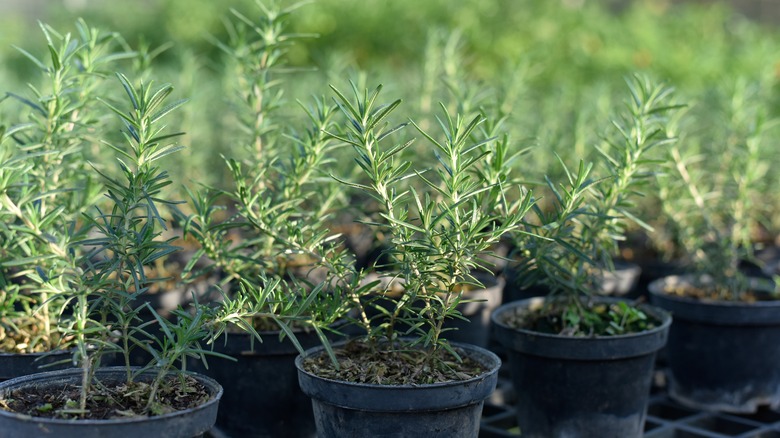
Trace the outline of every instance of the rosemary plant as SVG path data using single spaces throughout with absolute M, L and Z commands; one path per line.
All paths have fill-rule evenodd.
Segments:
M 533 206 L 534 217 L 525 228 L 526 234 L 518 237 L 520 281 L 525 288 L 536 283 L 548 287 L 552 296 L 562 296 L 562 301 L 550 300 L 550 303 L 563 303 L 562 318 L 553 321 L 553 331 L 574 335 L 619 334 L 642 328 L 645 318 L 636 310 L 623 305 L 615 306 L 605 313 L 602 308 L 595 312 L 583 297 L 591 297 L 598 294 L 604 272 L 614 270 L 612 258 L 617 252 L 617 243 L 624 239 L 628 225 L 633 223 L 649 229 L 649 225 L 633 214 L 635 196 L 641 196 L 640 190 L 648 185 L 654 173 L 651 167 L 659 162 L 653 159 L 654 149 L 671 144 L 675 139 L 668 136 L 666 127 L 669 114 L 681 106 L 672 103 L 672 89 L 661 84 L 654 84 L 647 78 L 636 76 L 627 82 L 630 94 L 625 113 L 613 121 L 615 135 L 607 136 L 603 147 L 598 148 L 609 176 L 599 178 L 594 176 L 593 164 L 581 161 L 575 172 L 570 171 L 559 156 L 567 180 L 558 184 L 547 178 L 547 185 L 552 196 L 550 210 L 545 210 L 538 204 Z M 640 323 L 632 326 L 630 322 Z
M 679 248 L 691 265 L 696 287 L 710 292 L 718 299 L 738 300 L 745 299 L 747 292 L 758 285 L 739 267 L 742 262 L 758 262 L 754 256 L 754 237 L 764 216 L 764 207 L 760 205 L 765 187 L 763 183 L 769 170 L 764 152 L 769 133 L 777 121 L 768 118 L 766 109 L 758 96 L 759 88 L 741 78 L 722 100 L 727 103 L 716 112 L 722 116 L 715 134 L 722 142 L 718 167 L 714 168 L 694 152 L 696 138 L 685 138 L 684 148 L 675 146 L 668 151 L 668 170 L 657 178 L 659 198 L 664 216 L 673 230 L 674 246 Z M 759 288 L 773 289 L 767 285 Z
M 97 205 L 81 214 L 80 221 L 73 221 L 56 235 L 47 237 L 53 253 L 48 268 L 36 267 L 38 288 L 50 296 L 60 300 L 73 311 L 60 316 L 58 330 L 74 341 L 73 361 L 83 369 L 79 401 L 56 410 L 58 415 L 88 417 L 93 395 L 103 387 L 94 383 L 94 373 L 107 353 L 118 353 L 124 358 L 128 385 L 132 386 L 135 376 L 152 368 L 157 376 L 150 385 L 141 387 L 147 402 L 137 415 L 163 413 L 157 397 L 161 384 L 178 363 L 186 369 L 184 358 L 190 356 L 201 357 L 209 352 L 200 348 L 200 343 L 221 332 L 227 322 L 240 324 L 245 316 L 260 311 L 253 305 L 264 300 L 226 300 L 220 307 L 208 308 L 195 305 L 192 314 L 179 309 L 174 321 L 160 317 L 143 298 L 151 285 L 164 279 L 148 275 L 149 265 L 177 250 L 169 240 L 159 239 L 167 222 L 160 211 L 161 206 L 174 206 L 175 202 L 160 198 L 161 189 L 170 184 L 167 172 L 159 168 L 157 161 L 182 149 L 174 140 L 182 133 L 168 133 L 160 121 L 185 101 L 165 102 L 172 91 L 171 85 L 154 89 L 151 85 L 133 86 L 125 76 L 117 74 L 131 107 L 128 111 L 104 100 L 104 104 L 123 121 L 126 147 L 104 142 L 105 146 L 119 155 L 120 176 L 116 177 L 94 168 L 103 178 L 107 209 Z M 144 348 L 154 359 L 140 370 L 131 367 L 129 358 L 132 348 Z M 158 324 L 162 335 L 159 339 L 147 329 L 153 324 Z M 144 322 L 140 314 L 146 308 L 153 316 L 153 320 Z
M 4 351 L 19 352 L 49 351 L 61 345 L 62 335 L 56 331 L 56 320 L 65 303 L 40 286 L 57 268 L 58 261 L 65 255 L 64 237 L 72 227 L 72 223 L 98 199 L 101 183 L 94 179 L 86 159 L 99 157 L 100 152 L 92 149 L 94 132 L 103 122 L 103 114 L 97 109 L 95 96 L 101 92 L 102 79 L 118 60 L 130 57 L 132 53 L 119 50 L 118 34 L 102 32 L 80 20 L 76 23 L 77 33 L 61 34 L 48 25 L 40 24 L 48 49 L 48 59 L 40 59 L 22 48 L 17 49 L 38 68 L 44 79 L 41 84 L 29 83 L 29 96 L 12 93 L 6 95 L 24 106 L 26 120 L 20 120 L 6 130 L 0 155 L 3 176 L 0 189 L 0 288 L 3 298 L 0 346 Z
M 286 66 L 286 53 L 295 42 L 310 35 L 288 33 L 287 28 L 290 14 L 303 4 L 298 3 L 284 9 L 275 2 L 267 5 L 260 0 L 254 0 L 259 13 L 256 19 L 252 19 L 235 9 L 231 9 L 234 20 L 224 20 L 230 41 L 224 42 L 212 37 L 212 42 L 226 54 L 231 66 L 230 86 L 234 87 L 236 108 L 235 113 L 242 136 L 238 143 L 246 146 L 245 154 L 250 162 L 271 165 L 279 156 L 280 148 L 274 148 L 274 142 L 280 137 L 274 134 L 281 128 L 274 116 L 284 104 L 283 77 L 296 70 Z
M 487 269 L 479 259 L 503 234 L 516 228 L 531 205 L 530 194 L 514 202 L 509 202 L 504 195 L 510 188 L 503 185 L 504 181 L 487 182 L 483 163 L 494 147 L 495 138 L 481 138 L 478 128 L 485 120 L 481 114 L 469 120 L 450 115 L 442 105 L 443 118 L 439 120 L 441 139 L 413 124 L 433 149 L 438 164 L 432 169 L 415 169 L 412 162 L 399 158 L 412 141 L 397 143 L 396 138 L 408 124 L 389 126 L 387 119 L 401 104 L 400 99 L 384 106 L 377 103 L 381 87 L 361 93 L 353 84 L 353 100 L 334 88 L 338 105 L 347 120 L 345 132 L 333 134 L 339 140 L 352 146 L 356 154 L 355 163 L 364 171 L 365 181 L 342 181 L 381 205 L 381 220 L 369 224 L 387 235 L 388 251 L 393 269 L 389 275 L 400 280 L 405 292 L 389 309 L 378 307 L 379 316 L 371 318 L 368 309 L 372 304 L 371 287 L 348 290 L 348 298 L 358 311 L 356 321 L 366 333 L 366 343 L 375 353 L 404 351 L 415 346 L 424 354 L 411 378 L 418 380 L 423 369 L 442 369 L 443 351 L 460 358 L 443 336 L 445 320 L 459 317 L 458 304 L 467 299 L 463 288 L 479 284 L 474 271 Z M 485 208 L 492 202 L 501 203 L 501 208 Z M 400 326 L 411 328 L 399 333 Z
M 335 106 L 317 98 L 309 104 L 300 103 L 306 123 L 290 123 L 290 129 L 282 129 L 275 119 L 277 112 L 285 103 L 282 96 L 284 54 L 289 44 L 301 35 L 285 34 L 286 18 L 293 9 L 270 8 L 257 1 L 262 14 L 256 23 L 237 11 L 232 11 L 238 22 L 230 26 L 230 44 L 217 43 L 233 60 L 239 78 L 235 102 L 238 113 L 236 121 L 241 144 L 246 146 L 244 159 L 225 158 L 234 185 L 224 190 L 205 187 L 190 194 L 193 214 L 183 219 L 185 235 L 194 237 L 198 244 L 197 252 L 185 269 L 185 279 L 191 282 L 211 275 L 227 297 L 240 290 L 253 291 L 259 288 L 267 289 L 278 306 L 278 315 L 259 314 L 246 322 L 258 329 L 274 330 L 279 328 L 302 351 L 293 333 L 295 327 L 313 328 L 324 339 L 324 329 L 345 313 L 332 291 L 351 283 L 354 277 L 351 259 L 329 227 L 330 216 L 343 202 L 344 197 L 325 169 L 335 163 L 335 154 L 340 145 L 324 133 L 331 129 Z

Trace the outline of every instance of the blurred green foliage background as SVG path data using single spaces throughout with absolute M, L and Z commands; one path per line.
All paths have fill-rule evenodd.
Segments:
M 315 94 L 329 96 L 328 83 L 344 88 L 348 78 L 368 87 L 384 83 L 387 98 L 403 97 L 407 114 L 424 124 L 438 100 L 454 106 L 466 102 L 508 114 L 506 128 L 519 147 L 535 146 L 529 158 L 518 161 L 519 173 L 531 181 L 557 171 L 553 150 L 570 162 L 594 156 L 593 145 L 624 90 L 624 78 L 636 71 L 670 82 L 701 120 L 713 123 L 695 127 L 694 151 L 718 142 L 718 124 L 729 102 L 729 91 L 739 82 L 753 84 L 752 96 L 771 119 L 777 117 L 780 106 L 777 90 L 780 77 L 780 33 L 775 26 L 748 19 L 722 2 L 676 2 L 665 0 L 424 0 L 315 0 L 296 10 L 290 17 L 289 32 L 317 35 L 299 40 L 287 53 L 287 64 L 304 69 L 287 77 L 282 87 L 289 102 Z M 64 32 L 72 31 L 76 17 L 122 35 L 130 48 L 166 48 L 148 63 L 151 78 L 175 85 L 178 95 L 192 99 L 180 116 L 181 129 L 188 133 L 185 160 L 170 165 L 179 182 L 195 181 L 220 187 L 228 177 L 221 155 L 235 156 L 241 148 L 232 139 L 228 100 L 234 82 L 222 53 L 210 40 L 228 40 L 225 21 L 233 7 L 250 18 L 259 15 L 253 0 L 64 0 L 10 1 L 6 0 L 0 13 L 0 91 L 22 90 L 39 76 L 34 66 L 11 45 L 19 46 L 41 57 L 47 47 L 35 21 L 43 21 Z M 19 109 L 5 102 L 0 105 L 0 116 L 8 117 Z M 284 109 L 293 125 L 299 112 L 293 103 Z M 780 162 L 774 145 L 766 149 L 766 160 Z M 711 162 L 713 172 L 722 164 Z M 723 152 L 715 146 L 709 153 Z
M 777 36 L 771 25 L 760 25 L 745 19 L 721 2 L 691 2 L 673 3 L 667 0 L 550 0 L 491 0 L 425 0 L 315 0 L 295 13 L 290 23 L 292 31 L 319 35 L 295 47 L 290 54 L 291 63 L 297 65 L 326 65 L 336 59 L 366 69 L 398 71 L 408 69 L 421 61 L 430 32 L 459 30 L 463 35 L 470 68 L 482 79 L 491 80 L 502 67 L 521 60 L 539 67 L 538 76 L 546 85 L 571 81 L 595 81 L 623 76 L 627 70 L 649 69 L 679 85 L 703 85 L 721 76 L 744 72 L 758 72 L 767 68 L 778 69 Z M 175 46 L 159 62 L 175 63 L 185 49 L 213 61 L 218 59 L 218 50 L 204 37 L 208 34 L 225 39 L 223 21 L 231 7 L 250 13 L 254 8 L 252 0 L 148 0 L 119 2 L 110 0 L 20 1 L 18 8 L 7 0 L 1 23 L 0 46 L 5 68 L 24 76 L 31 69 L 9 44 L 29 47 L 41 39 L 35 21 L 39 20 L 66 31 L 77 17 L 122 34 L 133 45 L 144 42 L 153 47 L 172 42 Z

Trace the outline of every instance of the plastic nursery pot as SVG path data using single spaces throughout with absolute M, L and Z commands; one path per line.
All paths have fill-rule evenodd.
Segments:
M 303 355 L 296 358 L 300 387 L 311 399 L 319 438 L 340 438 L 386 436 L 419 436 L 423 437 L 472 438 L 478 436 L 483 403 L 495 389 L 501 361 L 496 355 L 482 348 L 465 344 L 451 344 L 464 350 L 466 355 L 482 364 L 487 371 L 479 376 L 467 380 L 425 385 L 385 385 L 354 383 L 322 378 L 303 369 Z M 323 353 L 322 346 L 305 351 L 307 356 Z
M 193 369 L 220 382 L 224 389 L 217 420 L 217 428 L 231 436 L 242 437 L 310 437 L 314 435 L 315 427 L 310 400 L 299 388 L 295 360 L 299 353 L 288 337 L 279 342 L 279 332 L 260 332 L 263 342 L 255 340 L 252 345 L 252 336 L 244 332 L 232 333 L 215 341 L 214 351 L 231 356 L 235 361 L 212 356 L 207 359 L 208 369 L 204 369 L 201 362 L 193 363 Z M 321 344 L 315 332 L 296 331 L 296 337 L 305 349 Z
M 55 350 L 55 351 L 44 353 L 0 353 L 0 382 L 10 379 L 31 374 L 68 368 L 72 366 L 69 360 L 71 352 L 66 350 Z
M 760 301 L 752 303 L 728 301 L 704 301 L 668 294 L 664 291 L 670 287 L 691 284 L 693 276 L 672 276 L 652 282 L 649 287 L 652 303 L 671 312 L 674 318 L 667 347 L 667 358 L 669 366 L 669 395 L 680 403 L 697 409 L 714 410 L 738 413 L 753 413 L 762 405 L 780 406 L 780 305 L 780 301 Z
M 513 385 L 517 394 L 516 408 L 519 425 L 523 438 L 604 437 L 625 438 L 642 437 L 657 350 L 664 346 L 671 321 L 670 315 L 662 310 L 643 305 L 639 308 L 658 321 L 658 327 L 641 333 L 603 337 L 575 337 L 542 333 L 509 326 L 505 321 L 517 312 L 541 307 L 546 298 L 536 297 L 503 305 L 494 312 L 492 318 L 496 338 L 506 348 Z M 594 300 L 598 303 L 615 302 L 619 299 L 602 297 Z
M 15 437 L 97 438 L 133 438 L 144 437 L 187 438 L 200 436 L 212 428 L 215 422 L 222 389 L 218 383 L 208 377 L 192 374 L 199 382 L 207 387 L 212 396 L 210 400 L 198 407 L 152 417 L 135 417 L 105 420 L 75 420 L 44 418 L 14 413 L 0 409 L 0 430 L 4 436 Z M 64 383 L 81 384 L 81 369 L 68 369 L 24 376 L 0 383 L 0 398 L 7 398 L 13 390 L 32 385 L 44 388 L 51 387 L 53 391 Z M 95 377 L 103 382 L 124 381 L 127 373 L 125 367 L 109 367 L 97 369 Z M 142 374 L 140 378 L 154 376 L 153 371 Z

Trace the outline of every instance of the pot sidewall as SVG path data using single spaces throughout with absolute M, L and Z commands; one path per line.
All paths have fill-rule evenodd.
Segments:
M 510 327 L 502 319 L 506 312 L 541 304 L 545 298 L 537 297 L 501 306 L 492 316 L 496 336 L 506 349 L 517 399 L 516 406 L 518 421 L 524 437 L 577 436 L 589 436 L 642 437 L 644 432 L 644 425 L 657 352 L 665 345 L 672 318 L 665 312 L 652 306 L 641 306 L 642 310 L 660 320 L 660 326 L 642 333 L 608 337 L 579 338 L 557 335 L 551 335 Z M 600 302 L 612 302 L 621 300 L 611 298 L 596 298 Z
M 216 424 L 223 431 L 233 436 L 259 436 L 312 437 L 316 431 L 309 398 L 299 389 L 295 358 L 300 354 L 288 337 L 279 342 L 279 331 L 260 332 L 263 342 L 258 341 L 250 334 L 245 332 L 229 333 L 226 339 L 222 336 L 214 342 L 214 351 L 231 357 L 235 360 L 218 357 L 207 357 L 208 369 L 199 361 L 192 361 L 193 369 L 220 382 L 224 389 Z M 321 344 L 316 332 L 299 330 L 295 336 L 305 349 Z
M 651 299 L 654 304 L 667 309 L 674 314 L 675 321 L 671 328 L 667 352 L 669 367 L 669 395 L 682 404 L 697 409 L 714 410 L 738 413 L 753 413 L 762 405 L 769 405 L 775 408 L 780 407 L 780 345 L 780 301 L 767 301 L 752 303 L 721 301 L 708 302 L 665 294 L 664 289 L 666 285 L 690 282 L 694 278 L 690 276 L 670 276 L 650 284 Z
M 71 362 L 68 360 L 72 353 L 67 350 L 57 350 L 52 352 L 40 353 L 0 353 L 0 382 L 14 378 L 41 372 L 53 371 L 72 367 Z
M 303 358 L 322 353 L 324 347 L 317 347 L 306 351 L 306 355 L 296 357 L 300 388 L 311 398 L 319 437 L 370 436 L 422 436 L 427 435 L 461 437 L 472 437 L 478 434 L 482 408 L 485 399 L 491 395 L 496 386 L 501 361 L 495 354 L 485 349 L 467 344 L 451 343 L 455 347 L 461 348 L 472 358 L 482 363 L 487 371 L 476 377 L 467 380 L 424 385 L 384 385 L 355 383 L 322 378 L 303 369 Z

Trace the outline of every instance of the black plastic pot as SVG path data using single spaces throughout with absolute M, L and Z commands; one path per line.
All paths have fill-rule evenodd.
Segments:
M 425 385 L 382 385 L 353 383 L 322 378 L 303 369 L 303 355 L 296 358 L 300 387 L 311 399 L 319 438 L 338 438 L 391 436 L 398 437 L 423 437 L 472 438 L 478 435 L 483 402 L 495 389 L 501 361 L 497 356 L 482 348 L 461 344 L 452 344 L 465 350 L 468 356 L 484 365 L 486 372 L 478 377 L 462 381 Z M 322 353 L 322 346 L 306 351 L 307 356 Z
M 669 366 L 669 395 L 682 404 L 698 409 L 743 413 L 753 413 L 762 405 L 770 405 L 775 408 L 780 407 L 780 301 L 761 301 L 752 303 L 721 301 L 702 301 L 667 294 L 663 291 L 669 286 L 690 284 L 691 276 L 672 276 L 656 281 L 650 285 L 652 303 L 671 312 L 674 318 L 667 347 L 667 358 Z
M 105 438 L 187 438 L 200 436 L 212 428 L 216 419 L 219 401 L 222 394 L 222 387 L 215 381 L 206 377 L 193 374 L 196 379 L 208 388 L 212 396 L 209 401 L 198 407 L 172 413 L 151 417 L 102 420 L 71 420 L 34 417 L 10 412 L 0 409 L 0 434 L 5 437 Z M 0 384 L 0 398 L 8 397 L 13 390 L 31 385 L 45 388 L 51 386 L 53 390 L 64 383 L 80 384 L 81 376 L 81 369 L 68 369 L 57 371 L 33 374 L 9 380 Z M 103 382 L 124 381 L 127 370 L 123 367 L 100 368 L 96 373 L 96 378 Z M 140 377 L 151 377 L 155 374 L 148 372 Z
M 204 369 L 201 364 L 193 369 L 220 382 L 224 389 L 217 421 L 218 428 L 229 435 L 237 437 L 312 437 L 316 431 L 309 398 L 299 388 L 295 360 L 299 353 L 289 339 L 279 340 L 279 332 L 261 332 L 262 343 L 255 340 L 253 346 L 251 334 L 243 333 L 229 333 L 226 344 L 224 337 L 215 342 L 214 351 L 230 356 L 237 361 L 216 357 L 208 357 L 208 369 Z M 296 332 L 296 337 L 305 349 L 321 344 L 315 332 Z
M 0 382 L 10 379 L 41 372 L 52 371 L 71 367 L 69 360 L 71 352 L 66 350 L 56 350 L 48 353 L 32 353 L 28 354 L 16 353 L 0 353 Z
M 642 310 L 659 321 L 659 326 L 646 332 L 618 336 L 586 338 L 547 334 L 512 327 L 506 324 L 506 318 L 521 309 L 533 309 L 543 305 L 545 298 L 539 297 L 505 304 L 495 311 L 492 317 L 496 338 L 506 348 L 514 387 L 517 394 L 516 411 L 523 438 L 604 437 L 623 438 L 642 437 L 654 366 L 656 352 L 665 344 L 671 320 L 667 312 L 647 306 L 639 306 Z M 596 302 L 613 302 L 619 300 L 612 298 L 599 298 Z

